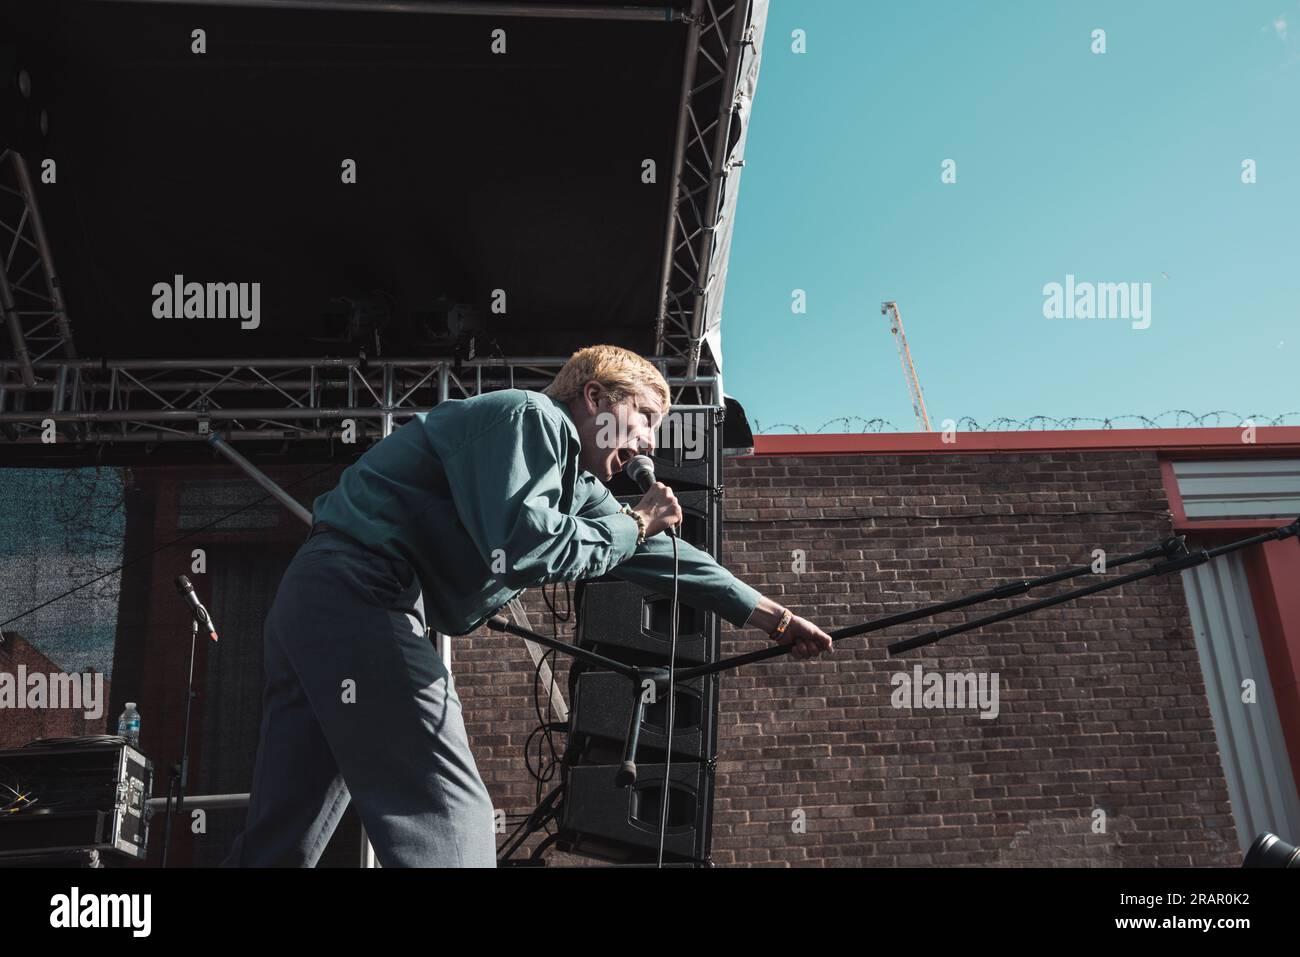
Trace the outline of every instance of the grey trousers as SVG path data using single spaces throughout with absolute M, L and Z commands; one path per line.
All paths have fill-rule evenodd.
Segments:
M 419 582 L 408 563 L 388 559 L 337 532 L 316 527 L 294 557 L 281 582 L 264 628 L 265 686 L 261 726 L 246 826 L 221 866 L 315 866 L 351 797 L 382 867 L 495 867 L 496 847 L 493 807 L 470 750 L 454 683 L 427 635 Z

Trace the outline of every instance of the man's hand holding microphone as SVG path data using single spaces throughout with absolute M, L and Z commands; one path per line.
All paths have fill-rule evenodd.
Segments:
M 641 515 L 646 521 L 646 537 L 649 538 L 667 529 L 671 534 L 677 534 L 676 526 L 683 520 L 683 512 L 671 488 L 663 483 L 655 480 L 632 511 Z

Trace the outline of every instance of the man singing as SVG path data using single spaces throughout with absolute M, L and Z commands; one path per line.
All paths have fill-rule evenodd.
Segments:
M 314 866 L 352 797 L 381 866 L 496 866 L 494 809 L 469 747 L 454 682 L 426 634 L 426 628 L 453 635 L 470 633 L 526 588 L 611 574 L 665 594 L 673 589 L 673 546 L 662 531 L 683 517 L 672 490 L 659 482 L 633 508 L 621 507 L 603 484 L 636 454 L 654 450 L 654 432 L 671 404 L 667 384 L 654 366 L 628 350 L 599 344 L 574 353 L 544 393 L 515 389 L 444 402 L 391 433 L 342 473 L 338 486 L 315 500 L 312 531 L 286 570 L 264 628 L 265 686 L 262 721 L 247 822 L 222 866 Z M 733 623 L 760 628 L 804 658 L 829 649 L 831 637 L 734 577 L 706 553 L 679 540 L 679 598 Z

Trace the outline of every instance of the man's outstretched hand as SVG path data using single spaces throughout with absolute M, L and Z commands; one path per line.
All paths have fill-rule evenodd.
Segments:
M 830 636 L 811 622 L 799 616 L 793 616 L 779 644 L 795 644 L 795 649 L 790 653 L 797 658 L 804 659 L 819 655 L 832 647 L 832 640 Z
M 793 616 L 779 644 L 794 644 L 795 648 L 791 653 L 798 658 L 803 659 L 819 655 L 832 647 L 832 640 L 830 636 L 808 620 L 798 616 Z M 764 596 L 760 600 L 748 620 L 747 625 L 759 628 L 768 634 L 778 625 L 784 611 L 783 607 L 774 601 Z

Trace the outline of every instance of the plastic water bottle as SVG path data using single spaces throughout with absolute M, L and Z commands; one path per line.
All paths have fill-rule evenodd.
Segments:
M 141 716 L 137 708 L 136 703 L 128 702 L 119 718 L 118 727 L 118 735 L 124 738 L 131 747 L 138 749 L 141 723 Z

